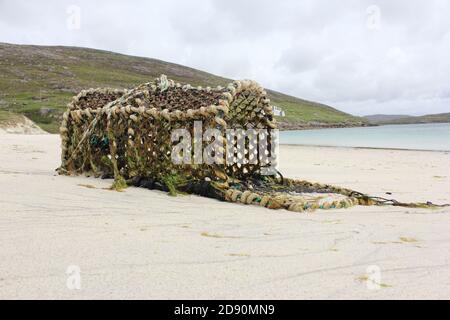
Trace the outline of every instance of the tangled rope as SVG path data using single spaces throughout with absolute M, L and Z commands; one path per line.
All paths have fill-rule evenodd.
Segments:
M 381 206 L 385 205 L 405 207 L 418 208 L 441 208 L 450 207 L 450 204 L 435 204 L 432 202 L 428 201 L 425 203 L 407 203 L 398 201 L 394 199 L 389 199 L 381 197 L 375 196 L 369 196 L 359 192 L 353 190 L 352 195 L 362 199 L 363 202 L 372 202 L 377 205 Z

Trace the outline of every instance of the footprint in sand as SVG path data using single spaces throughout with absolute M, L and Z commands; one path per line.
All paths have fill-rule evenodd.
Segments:
M 378 286 L 381 288 L 389 288 L 393 286 L 385 283 L 378 283 L 373 279 L 369 278 L 369 276 L 365 275 L 361 275 L 363 276 L 359 276 L 356 280 L 363 283 L 369 284 L 372 286 Z
M 250 257 L 250 254 L 242 253 L 230 253 L 225 255 L 228 255 L 226 256 L 235 257 Z
M 88 184 L 78 184 L 78 186 L 79 186 L 91 189 L 96 189 L 96 187 L 92 185 Z
M 341 220 L 323 220 L 322 223 L 333 224 L 341 224 Z
M 411 243 L 418 242 L 418 240 L 414 238 L 406 237 L 400 237 L 399 239 L 403 242 L 407 243 Z
M 399 244 L 412 243 L 416 243 L 420 241 L 416 239 L 411 237 L 399 237 L 399 241 L 372 241 L 373 244 Z M 421 246 L 417 246 L 415 247 L 419 247 Z
M 212 234 L 207 232 L 203 232 L 202 231 L 201 236 L 205 237 L 216 238 L 220 238 L 237 239 L 242 237 L 230 236 L 225 236 L 217 234 Z

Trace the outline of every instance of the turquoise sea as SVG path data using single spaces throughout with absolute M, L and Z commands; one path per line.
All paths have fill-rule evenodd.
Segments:
M 293 131 L 286 131 L 280 132 L 280 144 L 328 146 L 357 147 L 406 149 L 423 150 L 450 151 L 450 123 L 443 123 L 441 124 L 424 124 L 402 125 L 391 125 L 372 127 L 328 129 L 303 130 Z

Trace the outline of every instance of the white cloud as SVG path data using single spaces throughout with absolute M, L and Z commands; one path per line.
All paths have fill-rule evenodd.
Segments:
M 225 1 L 202 0 L 194 1 L 91 1 L 83 0 L 34 2 L 17 0 L 13 2 L 0 0 L 0 41 L 14 43 L 83 46 L 109 50 L 134 55 L 151 57 L 183 64 L 231 78 L 253 78 L 267 87 L 307 99 L 323 102 L 355 114 L 380 113 L 402 113 L 419 114 L 450 111 L 449 99 L 450 93 L 450 24 L 447 14 L 450 10 L 450 4 L 447 0 L 379 1 L 284 0 L 276 2 L 267 0 Z M 69 30 L 66 26 L 68 16 L 66 10 L 72 4 L 81 8 L 81 30 Z M 379 8 L 379 17 L 373 17 L 373 8 Z

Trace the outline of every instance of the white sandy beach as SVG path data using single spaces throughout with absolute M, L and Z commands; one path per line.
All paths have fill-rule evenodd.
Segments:
M 301 299 L 306 298 L 349 299 L 450 298 L 450 208 L 435 210 L 386 207 L 365 207 L 304 213 L 271 210 L 253 206 L 246 206 L 193 196 L 170 197 L 162 192 L 133 188 L 120 192 L 106 190 L 112 181 L 91 178 L 58 176 L 54 170 L 60 164 L 59 137 L 55 135 L 24 135 L 2 134 L 0 142 L 0 299 L 91 299 L 110 299 Z M 405 201 L 432 201 L 438 203 L 450 203 L 450 152 L 437 152 L 282 146 L 280 168 L 285 176 L 344 186 L 364 192 Z M 73 265 L 80 267 L 81 290 L 70 290 L 67 286 L 67 268 Z M 367 280 L 367 271 L 381 270 L 378 286 Z

